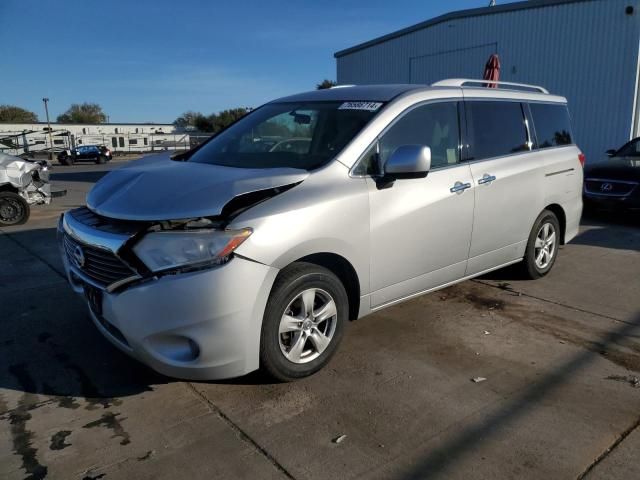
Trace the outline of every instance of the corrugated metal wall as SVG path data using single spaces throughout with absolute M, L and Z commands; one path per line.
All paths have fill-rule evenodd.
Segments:
M 589 158 L 602 158 L 604 150 L 620 145 L 640 131 L 632 132 L 640 37 L 640 0 L 587 0 L 577 2 L 456 19 L 428 27 L 337 58 L 337 81 L 342 84 L 406 83 L 430 83 L 443 78 L 462 77 L 481 78 L 485 62 L 490 53 L 498 52 L 502 65 L 501 80 L 543 85 L 552 92 L 568 97 L 577 140 Z M 627 15 L 625 9 L 629 6 L 636 8 L 634 15 Z

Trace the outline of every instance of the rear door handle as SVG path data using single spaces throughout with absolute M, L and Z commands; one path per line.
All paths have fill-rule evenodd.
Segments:
M 450 192 L 453 193 L 460 194 L 464 192 L 464 190 L 471 188 L 471 184 L 469 183 L 463 183 L 459 181 L 457 181 L 454 185 L 454 186 L 450 188 Z
M 496 180 L 496 177 L 492 175 L 486 174 L 483 175 L 483 176 L 478 182 L 479 185 L 488 184 Z

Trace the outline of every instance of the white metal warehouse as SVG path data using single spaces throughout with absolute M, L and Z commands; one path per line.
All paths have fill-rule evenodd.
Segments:
M 605 150 L 619 146 L 633 137 L 640 136 L 640 123 L 638 117 L 638 84 L 640 41 L 640 0 L 532 0 L 450 13 L 341 51 L 336 52 L 338 84 L 422 83 L 426 85 L 445 78 L 481 78 L 486 61 L 491 54 L 498 53 L 501 63 L 500 80 L 536 84 L 546 87 L 552 92 L 567 97 L 572 115 L 577 142 L 590 159 L 603 157 Z

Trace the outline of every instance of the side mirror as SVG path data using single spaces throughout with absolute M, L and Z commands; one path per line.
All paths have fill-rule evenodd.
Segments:
M 384 166 L 384 176 L 391 179 L 410 178 L 421 178 L 427 175 L 431 167 L 431 151 L 429 147 L 421 145 L 404 145 L 397 148 L 392 154 Z
M 617 151 L 614 149 L 610 149 L 606 151 L 606 154 L 610 157 L 614 157 Z

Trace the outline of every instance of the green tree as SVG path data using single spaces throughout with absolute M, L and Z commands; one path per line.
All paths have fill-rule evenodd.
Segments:
M 70 108 L 64 113 L 57 117 L 57 121 L 63 123 L 86 123 L 93 124 L 104 123 L 107 118 L 100 105 L 93 103 L 85 103 L 81 104 L 72 104 Z
M 316 85 L 316 89 L 320 90 L 323 89 L 328 89 L 337 85 L 337 82 L 332 80 L 326 79 L 325 78 L 322 82 Z
M 0 122 L 5 123 L 30 123 L 38 121 L 38 117 L 35 113 L 19 107 L 11 105 L 0 105 Z
M 206 116 L 200 113 L 194 120 L 194 125 L 198 131 L 205 132 L 213 132 L 214 130 L 213 122 L 210 116 Z
M 217 133 L 248 113 L 249 109 L 245 108 L 235 108 L 221 111 L 217 113 L 213 113 L 207 116 L 199 112 L 189 111 L 185 112 L 173 122 L 176 126 L 185 128 L 190 126 L 200 131 L 204 132 Z
M 248 110 L 244 108 L 235 108 L 233 109 L 223 110 L 217 114 L 213 114 L 209 117 L 213 125 L 213 132 L 217 132 L 222 130 L 230 125 L 248 113 Z
M 173 123 L 177 127 L 185 128 L 188 127 L 196 127 L 196 122 L 204 116 L 202 113 L 198 112 L 191 111 L 187 111 L 177 118 Z

